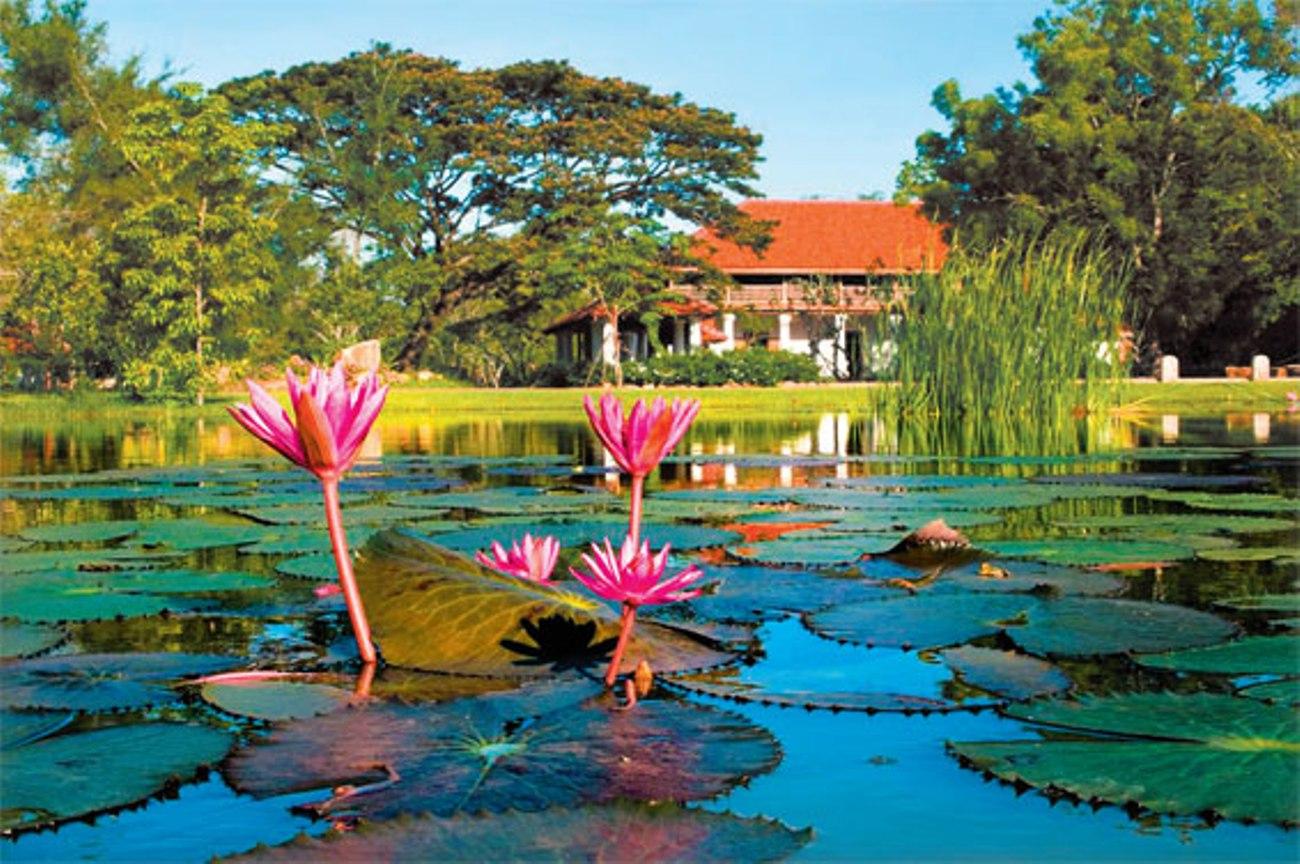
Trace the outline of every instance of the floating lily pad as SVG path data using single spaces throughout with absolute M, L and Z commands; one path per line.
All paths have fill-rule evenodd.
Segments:
M 1163 654 L 1141 656 L 1136 658 L 1141 665 L 1178 671 L 1229 675 L 1294 674 L 1300 666 L 1300 636 L 1290 635 L 1273 636 L 1252 636 L 1228 643 Z
M 976 487 L 1003 486 L 1020 481 L 1005 477 L 985 475 L 901 474 L 877 474 L 875 475 L 840 478 L 829 478 L 824 481 L 826 486 L 868 489 L 942 489 Z
M 1219 562 L 1256 562 L 1273 561 L 1285 564 L 1300 563 L 1300 551 L 1294 546 L 1268 546 L 1266 547 L 1257 547 L 1206 549 L 1197 552 L 1197 557 L 1205 560 Z
M 0 557 L 0 574 L 11 573 L 25 573 L 63 569 L 76 569 L 92 571 L 101 571 L 135 569 L 160 565 L 177 557 L 176 552 L 147 550 L 132 548 L 112 548 L 93 550 L 58 550 L 9 552 Z
M 1215 489 L 1248 487 L 1263 484 L 1262 478 L 1245 475 L 1221 475 L 1178 473 L 1092 473 L 1042 476 L 1033 478 L 1034 483 L 1069 485 L 1079 484 L 1084 485 L 1106 484 L 1136 487 L 1168 489 Z
M 428 519 L 434 514 L 427 510 L 414 507 L 385 504 L 351 504 L 343 503 L 342 508 L 344 523 L 351 531 L 355 526 L 370 525 L 382 525 L 394 522 L 411 522 Z M 315 525 L 325 528 L 324 504 L 317 502 L 309 504 L 289 504 L 278 506 L 259 506 L 239 509 L 239 513 L 258 522 L 273 525 Z M 270 533 L 263 529 L 254 539 L 261 539 Z
M 992 487 L 959 488 L 939 491 L 927 491 L 892 493 L 826 488 L 806 488 L 790 490 L 788 497 L 793 502 L 815 507 L 854 509 L 885 510 L 895 512 L 919 511 L 942 514 L 955 510 L 990 510 L 1040 506 L 1050 503 L 1056 496 L 1052 489 L 1023 483 Z
M 798 565 L 806 567 L 830 567 L 851 565 L 868 555 L 874 555 L 889 551 L 905 535 L 899 532 L 892 534 L 863 534 L 810 537 L 793 536 L 736 547 L 730 551 L 735 557 L 751 563 L 777 565 Z
M 686 676 L 674 676 L 670 682 L 673 686 L 692 693 L 738 702 L 798 708 L 871 713 L 908 713 L 919 712 L 924 713 L 952 711 L 958 707 L 955 703 L 913 694 L 869 691 L 796 690 L 774 688 L 746 680 L 734 666 Z
M 1195 509 L 1253 512 L 1300 514 L 1300 499 L 1275 494 L 1259 493 L 1224 493 L 1220 494 L 1190 491 L 1153 490 L 1150 496 L 1151 500 L 1179 503 Z
M 515 487 L 499 487 L 463 492 L 454 492 L 435 495 L 405 495 L 394 497 L 394 503 L 414 508 L 464 509 L 493 514 L 542 513 L 556 513 L 575 512 L 615 503 L 618 499 L 608 491 L 592 488 L 548 488 L 519 486 Z
M 957 673 L 965 683 L 982 690 L 1014 700 L 1022 700 L 1040 696 L 1059 694 L 1073 686 L 1070 678 L 1055 666 L 1042 660 L 1013 652 L 972 646 L 946 649 L 941 654 L 945 663 Z
M 781 758 L 771 734 L 735 715 L 688 703 L 658 699 L 642 700 L 635 711 L 614 712 L 611 697 L 581 704 L 568 694 L 592 693 L 590 683 L 538 694 L 536 688 L 431 706 L 408 706 L 380 703 L 295 722 L 229 759 L 227 776 L 237 790 L 260 797 L 342 784 L 381 783 L 395 772 L 400 781 L 322 810 L 354 812 L 380 820 L 404 812 L 451 813 L 541 809 L 627 799 L 688 801 L 717 796 L 743 780 L 771 770 Z
M 1226 598 L 1215 601 L 1215 606 L 1237 611 L 1258 612 L 1300 612 L 1300 594 L 1271 594 L 1241 597 Z
M 439 544 L 458 551 L 470 553 L 476 550 L 489 548 L 493 542 L 499 542 L 508 548 L 513 542 L 520 541 L 525 534 L 554 536 L 565 547 L 584 546 L 610 537 L 617 546 L 627 531 L 626 517 L 614 516 L 602 519 L 562 520 L 534 520 L 484 521 L 463 529 L 439 533 L 436 539 Z M 704 526 L 648 522 L 642 525 L 642 536 L 657 548 L 667 544 L 678 550 L 693 549 L 725 545 L 739 540 L 737 533 Z
M 604 807 L 556 808 L 534 813 L 507 812 L 489 818 L 409 816 L 378 824 L 367 824 L 348 834 L 330 834 L 324 840 L 301 835 L 294 843 L 272 848 L 262 848 L 232 861 L 277 862 L 391 861 L 406 860 L 540 861 L 560 858 L 573 861 L 644 861 L 671 862 L 783 860 L 803 847 L 812 836 L 811 830 L 794 831 L 774 821 L 685 808 L 671 804 L 648 805 L 622 802 Z
M 1155 514 L 1147 513 L 1116 516 L 1101 516 L 1079 517 L 1054 523 L 1062 527 L 1093 530 L 1154 531 L 1167 531 L 1179 534 L 1206 534 L 1227 533 L 1236 534 L 1269 533 L 1294 529 L 1296 525 L 1295 521 L 1265 517 L 1197 514 Z
M 216 682 L 204 684 L 200 691 L 204 700 L 227 713 L 270 721 L 297 719 L 330 713 L 347 705 L 353 693 L 343 687 L 344 679 L 338 676 L 327 684 L 325 680 L 277 679 L 236 682 Z
M 1083 656 L 1161 649 L 1204 645 L 1222 641 L 1236 632 L 1233 625 L 1215 616 L 1174 605 L 1099 598 L 1069 597 L 1047 600 L 1029 595 L 964 593 L 956 594 L 921 594 L 897 600 L 870 601 L 844 605 L 808 616 L 809 626 L 820 635 L 861 644 L 919 649 L 952 646 L 1001 631 L 1030 653 Z
M 181 600 L 158 595 L 199 594 L 264 587 L 273 583 L 268 577 L 242 572 L 211 572 L 187 569 L 182 570 L 108 571 L 51 571 L 10 576 L 0 583 L 0 595 L 6 615 L 28 621 L 84 621 L 124 616 L 151 615 L 166 609 L 197 609 L 209 605 L 199 600 Z
M 176 550 L 191 551 L 250 543 L 261 539 L 267 535 L 266 527 L 258 525 L 228 523 L 196 518 L 192 519 L 160 520 L 146 523 L 133 542 L 146 546 L 165 546 Z
M 1066 792 L 1083 799 L 1135 805 L 1170 815 L 1218 814 L 1224 818 L 1293 824 L 1297 819 L 1299 791 L 1294 781 L 1296 753 L 1300 753 L 1300 727 L 1293 709 L 1250 699 L 1203 693 L 1190 695 L 1140 694 L 1009 706 L 1006 713 L 1016 719 L 1119 736 L 1135 736 L 1135 740 L 1105 739 L 950 743 L 949 747 L 966 763 L 1009 781 Z
M 646 497 L 647 507 L 651 501 L 658 500 L 688 502 L 717 502 L 758 506 L 787 503 L 791 501 L 790 495 L 797 491 L 792 489 L 748 489 L 693 488 L 660 491 Z
M 739 565 L 735 566 L 704 566 L 706 576 L 699 584 L 710 584 L 709 592 L 683 604 L 671 604 L 663 608 L 667 614 L 677 613 L 687 620 L 697 618 L 744 623 L 757 623 L 785 614 L 808 612 L 833 604 L 868 599 L 885 595 L 885 589 L 866 584 L 861 579 L 819 575 L 808 570 Z
M 520 679 L 499 678 L 431 673 L 389 666 L 384 668 L 370 685 L 370 695 L 377 699 L 412 704 L 449 701 L 455 699 L 477 696 L 518 688 L 521 684 Z
M 295 525 L 291 527 L 277 529 L 274 536 L 240 547 L 240 552 L 247 554 L 282 554 L 329 553 L 331 549 L 331 540 L 325 527 L 312 527 Z M 370 526 L 359 525 L 347 525 L 344 530 L 350 546 L 360 546 L 379 529 Z
M 989 592 L 1054 593 L 1070 595 L 1099 596 L 1117 592 L 1126 584 L 1122 578 L 1098 572 L 1031 561 L 1002 561 L 995 560 L 969 563 L 944 572 L 939 582 L 968 590 Z M 868 562 L 863 565 L 865 575 L 880 578 L 880 574 L 871 568 L 879 566 L 877 562 Z
M 997 556 L 1012 558 L 1025 558 L 1050 563 L 1072 566 L 1080 566 L 1148 562 L 1170 562 L 1192 558 L 1197 553 L 1187 546 L 1155 541 L 1103 538 L 1052 538 L 1039 540 L 1017 540 L 987 541 L 980 544 L 981 548 Z
M 562 588 L 529 582 L 489 571 L 467 558 L 407 533 L 389 530 L 371 538 L 357 564 L 357 576 L 375 637 L 389 663 L 426 670 L 470 674 L 531 676 L 547 674 L 557 666 L 576 665 L 595 668 L 611 653 L 619 631 L 619 619 L 608 607 Z M 628 672 L 643 658 L 659 672 L 699 668 L 723 663 L 730 657 L 707 639 L 647 621 L 637 626 L 623 661 Z
M 142 523 L 134 520 L 88 522 L 42 525 L 25 529 L 21 535 L 27 539 L 44 543 L 91 543 L 104 542 L 119 539 L 133 535 L 142 527 Z
M 200 766 L 218 763 L 230 747 L 234 737 L 225 730 L 193 724 L 149 723 L 118 726 L 51 738 L 9 750 L 0 751 L 0 773 L 4 778 L 4 802 L 0 814 L 0 830 L 35 828 L 80 816 L 131 804 L 155 793 L 171 780 L 191 778 Z
M 1251 685 L 1238 690 L 1239 695 L 1284 705 L 1300 706 L 1300 678 L 1288 678 L 1279 680 Z
M 332 553 L 319 553 L 292 558 L 278 563 L 275 568 L 276 572 L 286 576 L 324 581 L 332 581 L 338 578 L 337 566 Z
M 0 535 L 0 553 L 8 554 L 23 549 L 32 545 L 32 542 L 19 537 Z
M 75 720 L 77 714 L 68 712 L 22 711 L 0 710 L 0 751 L 13 749 L 32 743 L 62 730 Z
M 169 682 L 188 676 L 209 674 L 234 668 L 241 662 L 236 658 L 214 655 L 157 653 L 153 654 L 75 654 L 20 661 L 0 666 L 0 708 L 38 708 L 87 711 L 141 708 L 173 701 L 177 696 L 168 686 Z
M 20 623 L 9 621 L 0 621 L 0 658 L 24 657 L 41 652 L 58 644 L 66 638 L 66 634 L 58 628 L 27 623 Z M 12 614 L 9 610 L 5 609 L 6 614 Z

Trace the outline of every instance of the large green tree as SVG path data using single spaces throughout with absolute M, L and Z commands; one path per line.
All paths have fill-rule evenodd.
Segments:
M 916 159 L 904 166 L 899 178 L 900 197 L 920 197 L 932 215 L 949 223 L 959 238 L 973 242 L 1070 223 L 1099 231 L 1114 252 L 1132 260 L 1134 322 L 1145 339 L 1202 367 L 1240 358 L 1260 346 L 1287 357 L 1296 353 L 1294 319 L 1298 295 L 1296 256 L 1300 145 L 1292 101 L 1253 106 L 1245 103 L 1277 92 L 1297 71 L 1297 54 L 1283 17 L 1266 14 L 1255 0 L 1060 0 L 1018 42 L 1038 81 L 967 99 L 953 80 L 937 88 L 932 102 L 950 126 L 947 132 L 928 131 L 918 138 Z M 1271 346 L 1260 344 L 1270 332 L 1280 337 Z
M 458 320 L 457 311 L 492 299 L 508 308 L 524 278 L 519 264 L 540 234 L 534 228 L 558 210 L 594 208 L 660 223 L 668 214 L 689 223 L 710 225 L 745 242 L 760 242 L 764 233 L 735 207 L 729 196 L 751 194 L 760 137 L 735 123 L 734 116 L 617 79 L 591 77 L 559 62 L 525 62 L 494 70 L 464 71 L 452 62 L 379 46 L 332 63 L 313 63 L 228 83 L 222 89 L 244 118 L 273 122 L 287 129 L 270 150 L 284 176 L 328 213 L 335 227 L 365 238 L 368 279 L 401 297 L 409 319 L 394 359 L 400 367 L 417 364 L 444 322 Z

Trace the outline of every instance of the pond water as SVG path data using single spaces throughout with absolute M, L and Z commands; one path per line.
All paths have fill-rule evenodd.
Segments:
M 601 851 L 679 857 L 916 860 L 1297 860 L 1300 774 L 1297 500 L 1300 434 L 1297 414 L 1141 418 L 1040 430 L 907 427 L 849 413 L 742 421 L 701 419 L 649 483 L 646 534 L 705 569 L 717 592 L 690 604 L 643 611 L 646 639 L 678 639 L 683 628 L 707 638 L 665 649 L 678 667 L 714 666 L 660 677 L 650 698 L 622 713 L 589 682 L 604 666 L 546 654 L 544 638 L 471 678 L 390 669 L 359 678 L 340 601 L 317 592 L 331 577 L 315 487 L 229 422 L 158 415 L 56 422 L 6 417 L 0 431 L 0 706 L 0 822 L 13 836 L 0 846 L 3 860 L 207 860 L 369 819 L 387 828 L 349 835 L 372 861 L 385 849 L 491 857 L 523 854 L 509 838 L 597 836 Z M 464 553 L 532 531 L 561 537 L 563 573 L 582 543 L 619 532 L 627 491 L 577 412 L 574 419 L 383 417 L 344 488 L 344 517 L 377 606 L 419 573 L 383 552 L 389 527 Z M 480 623 L 447 613 L 416 639 L 389 638 L 407 656 L 461 656 Z M 906 532 L 941 517 L 983 551 L 890 553 Z M 258 686 L 183 685 L 188 677 L 251 667 L 320 674 Z M 688 800 L 687 808 L 610 803 L 608 798 Z M 435 822 L 388 821 L 403 810 L 437 813 Z M 303 861 L 348 849 L 302 847 Z M 548 808 L 542 828 L 527 813 Z

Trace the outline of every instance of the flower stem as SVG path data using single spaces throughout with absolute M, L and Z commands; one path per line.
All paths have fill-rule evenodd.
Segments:
M 645 476 L 637 474 L 632 474 L 630 515 L 629 522 L 629 535 L 632 547 L 637 548 L 639 544 L 642 515 L 642 504 Z
M 634 625 L 636 610 L 635 606 L 625 603 L 622 610 L 620 633 L 609 668 L 604 679 L 607 688 L 613 688 L 623 656 Z
M 339 500 L 338 479 L 322 479 L 328 529 L 339 578 L 353 631 L 363 663 L 371 664 L 376 662 L 376 654 L 371 639 L 369 626 L 353 571 L 343 527 Z

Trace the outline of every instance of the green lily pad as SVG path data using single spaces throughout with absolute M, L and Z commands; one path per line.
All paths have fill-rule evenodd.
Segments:
M 265 587 L 274 582 L 267 577 L 243 572 L 211 572 L 186 569 L 181 570 L 109 571 L 53 571 L 13 575 L 0 582 L 0 597 L 6 615 L 28 621 L 84 621 L 124 616 L 151 615 L 166 609 L 197 609 L 209 605 L 200 600 L 169 599 L 166 595 L 200 594 Z
M 481 490 L 430 495 L 401 495 L 394 498 L 394 503 L 414 508 L 465 509 L 490 514 L 511 514 L 526 513 L 535 514 L 576 512 L 614 504 L 619 500 L 611 493 L 595 488 L 551 488 L 520 486 L 516 487 L 495 487 Z
M 433 515 L 428 509 L 390 504 L 350 504 L 344 503 L 341 508 L 345 526 L 351 531 L 355 526 L 372 525 L 382 525 L 394 522 L 411 522 L 428 519 Z M 313 503 L 247 507 L 237 510 L 239 514 L 268 525 L 314 525 L 325 528 L 325 517 L 323 505 L 319 500 Z M 263 529 L 254 539 L 262 539 L 271 533 Z M 275 532 L 276 537 L 284 532 Z
M 782 615 L 809 612 L 834 604 L 869 599 L 886 595 L 885 590 L 857 579 L 822 575 L 802 569 L 785 569 L 761 566 L 706 566 L 704 579 L 698 584 L 709 584 L 706 593 L 690 601 L 661 607 L 667 617 L 675 616 L 685 620 L 700 619 L 748 624 L 759 623 Z
M 1062 693 L 1072 686 L 1070 678 L 1055 666 L 1042 660 L 1013 652 L 973 646 L 963 646 L 944 650 L 941 655 L 945 663 L 969 685 L 988 692 L 1014 700 L 1023 700 L 1035 697 Z
M 1151 500 L 1178 503 L 1194 509 L 1248 512 L 1283 513 L 1300 516 L 1300 499 L 1281 495 L 1265 493 L 1213 493 L 1190 491 L 1153 490 L 1149 496 Z
M 619 631 L 619 619 L 606 606 L 562 588 L 524 581 L 488 570 L 467 558 L 408 533 L 390 530 L 374 536 L 364 549 L 355 569 L 373 632 L 388 662 L 417 669 L 465 674 L 527 676 L 548 674 L 553 668 L 574 665 L 595 668 L 611 653 Z M 627 672 L 644 658 L 659 672 L 707 667 L 727 661 L 730 656 L 708 640 L 685 631 L 647 621 L 637 625 L 623 661 Z
M 76 714 L 67 712 L 23 711 L 0 710 L 0 751 L 14 749 L 50 736 L 65 728 L 76 719 Z
M 140 708 L 172 702 L 178 696 L 168 686 L 170 682 L 184 677 L 225 671 L 240 665 L 238 658 L 214 655 L 157 653 L 153 654 L 73 654 L 14 662 L 0 666 L 0 708 L 36 708 L 87 711 Z
M 28 547 L 32 545 L 32 542 L 19 537 L 0 535 L 0 553 L 9 554 Z
M 1157 562 L 1170 562 L 1192 558 L 1195 554 L 1194 550 L 1186 546 L 1154 541 L 1102 538 L 1052 538 L 1039 540 L 1011 540 L 982 542 L 980 547 L 993 555 L 1011 558 L 1026 558 L 1044 562 L 1072 566 L 1083 566 L 1124 563 Z
M 1295 546 L 1270 546 L 1268 547 L 1252 547 L 1199 550 L 1196 557 L 1204 560 L 1227 563 L 1232 562 L 1258 562 L 1273 561 L 1285 564 L 1300 563 L 1300 553 Z
M 236 682 L 215 682 L 204 684 L 200 691 L 204 700 L 227 713 L 269 721 L 281 721 L 325 714 L 341 709 L 349 703 L 352 693 L 343 687 L 344 680 L 337 676 L 332 680 L 271 679 Z
M 1283 705 L 1300 706 L 1300 678 L 1288 678 L 1279 680 L 1261 683 L 1245 687 L 1237 691 L 1239 695 L 1251 698 L 1258 699 Z
M 1214 813 L 1224 818 L 1294 824 L 1300 796 L 1295 780 L 1296 755 L 1300 752 L 1300 727 L 1293 709 L 1250 699 L 1203 693 L 1184 695 L 1145 693 L 1009 706 L 1005 712 L 1015 719 L 1119 736 L 1133 736 L 1134 740 L 1117 739 L 949 743 L 949 747 L 966 763 L 1009 781 L 1066 792 L 1082 799 L 1135 805 L 1160 813 L 1187 815 Z
M 1214 606 L 1238 611 L 1257 612 L 1300 612 L 1300 594 L 1270 594 L 1251 596 L 1226 598 L 1215 601 Z
M 164 546 L 181 551 L 192 551 L 245 544 L 262 539 L 268 532 L 264 526 L 221 522 L 199 518 L 154 521 L 146 523 L 133 542 L 145 546 Z
M 886 493 L 865 490 L 804 488 L 790 490 L 788 497 L 793 502 L 813 507 L 880 510 L 895 512 L 920 511 L 943 514 L 956 510 L 992 510 L 1040 506 L 1050 503 L 1057 495 L 1049 488 L 1022 483 L 991 487 L 960 488 L 937 491 Z
M 170 551 L 158 551 L 133 548 L 113 548 L 93 550 L 58 550 L 9 552 L 0 557 L 0 574 L 25 573 L 63 569 L 75 569 L 91 571 L 125 570 L 156 566 L 177 558 L 177 553 Z
M 901 490 L 924 489 L 942 489 L 999 486 L 1004 486 L 1018 481 L 1006 477 L 986 475 L 898 474 L 875 474 L 875 475 L 840 478 L 830 478 L 825 481 L 826 486 L 865 489 L 897 489 Z
M 460 817 L 407 816 L 379 824 L 366 824 L 347 834 L 329 834 L 323 840 L 302 835 L 293 843 L 272 848 L 262 848 L 230 860 L 257 862 L 305 862 L 422 860 L 427 861 L 540 861 L 544 860 L 692 862 L 707 861 L 777 861 L 789 857 L 809 842 L 812 830 L 794 831 L 774 821 L 685 808 L 674 804 L 637 804 L 622 802 L 601 807 L 556 808 L 534 813 L 507 812 L 489 817 Z
M 1135 658 L 1141 665 L 1178 671 L 1228 675 L 1294 674 L 1300 666 L 1300 636 L 1292 635 L 1252 636 L 1223 644 L 1162 654 L 1140 656 Z
M 133 520 L 89 522 L 41 525 L 25 529 L 21 535 L 27 539 L 44 543 L 90 543 L 105 542 L 131 536 L 141 529 L 143 523 Z
M 470 553 L 476 550 L 489 548 L 494 541 L 508 547 L 528 533 L 534 536 L 550 535 L 556 537 L 563 547 L 583 546 L 609 538 L 617 544 L 628 531 L 626 517 L 615 516 L 606 519 L 558 520 L 541 520 L 531 519 L 475 522 L 470 528 L 439 533 L 436 539 L 439 544 L 458 551 Z M 694 549 L 726 545 L 740 539 L 736 533 L 706 526 L 647 522 L 642 525 L 642 536 L 657 548 L 667 544 L 678 550 Z
M 332 553 L 319 553 L 292 558 L 278 563 L 275 567 L 276 572 L 291 577 L 324 581 L 335 581 L 338 577 L 337 565 Z
M 1116 516 L 1097 516 L 1081 517 L 1055 522 L 1060 527 L 1095 530 L 1119 530 L 1139 532 L 1154 531 L 1168 531 L 1177 534 L 1208 534 L 1225 533 L 1236 534 L 1269 533 L 1293 529 L 1297 526 L 1294 521 L 1267 517 L 1200 514 L 1155 514 L 1147 513 Z
M 323 527 L 294 526 L 278 529 L 274 536 L 240 547 L 240 552 L 246 554 L 280 554 L 331 553 L 331 542 L 327 530 Z M 345 533 L 350 546 L 360 546 L 379 529 L 372 526 L 360 525 L 350 525 L 345 527 Z
M 972 591 L 993 592 L 1041 593 L 1092 596 L 1112 594 L 1124 587 L 1125 580 L 1109 574 L 1033 561 L 994 561 L 972 562 L 944 572 L 940 582 Z M 863 567 L 864 574 L 878 578 L 882 575 L 873 570 L 877 562 L 867 562 Z M 980 570 L 985 562 L 993 569 Z
M 401 781 L 317 810 L 332 813 L 342 810 L 380 820 L 406 812 L 452 813 L 542 809 L 627 799 L 688 801 L 717 796 L 746 779 L 772 770 L 781 757 L 775 740 L 768 732 L 735 715 L 692 704 L 661 699 L 642 700 L 634 711 L 615 712 L 612 696 L 581 702 L 595 688 L 586 683 L 551 688 L 535 688 L 430 706 L 409 706 L 379 703 L 295 722 L 274 732 L 268 738 L 231 756 L 226 775 L 236 790 L 261 797 L 314 788 L 382 781 L 395 771 Z
M 740 560 L 756 564 L 777 565 L 798 565 L 811 568 L 845 566 L 856 563 L 865 555 L 874 555 L 889 551 L 905 535 L 901 532 L 892 534 L 863 534 L 810 537 L 794 536 L 743 545 L 729 551 Z
M 955 703 L 918 695 L 880 691 L 848 691 L 779 689 L 743 679 L 743 673 L 733 666 L 695 674 L 671 677 L 669 684 L 687 692 L 736 702 L 820 710 L 861 712 L 866 713 L 944 713 L 960 707 Z
M 1103 484 L 1162 489 L 1227 489 L 1248 487 L 1263 484 L 1262 478 L 1246 475 L 1215 475 L 1165 472 L 1161 473 L 1099 473 L 1091 473 L 1043 476 L 1033 478 L 1033 482 L 1052 485 L 1090 485 Z
M 66 639 L 66 635 L 60 628 L 8 621 L 0 621 L 0 657 L 5 659 L 29 656 L 53 647 Z M 6 608 L 6 614 L 10 614 Z
M 954 594 L 918 594 L 904 599 L 862 602 L 836 607 L 807 617 L 808 625 L 821 636 L 873 646 L 888 646 L 919 649 L 948 647 L 1002 631 L 1025 650 L 1038 654 L 1084 656 L 1196 646 L 1220 642 L 1235 633 L 1233 625 L 1213 615 L 1173 605 L 1088 597 L 1068 597 L 1046 600 L 1030 595 L 966 593 Z
M 214 765 L 226 754 L 234 739 L 229 731 L 193 724 L 147 723 L 106 728 L 50 738 L 0 753 L 0 773 L 4 778 L 4 802 L 0 814 L 0 831 L 30 829 L 135 803 L 159 791 L 170 781 L 190 778 L 202 765 Z

